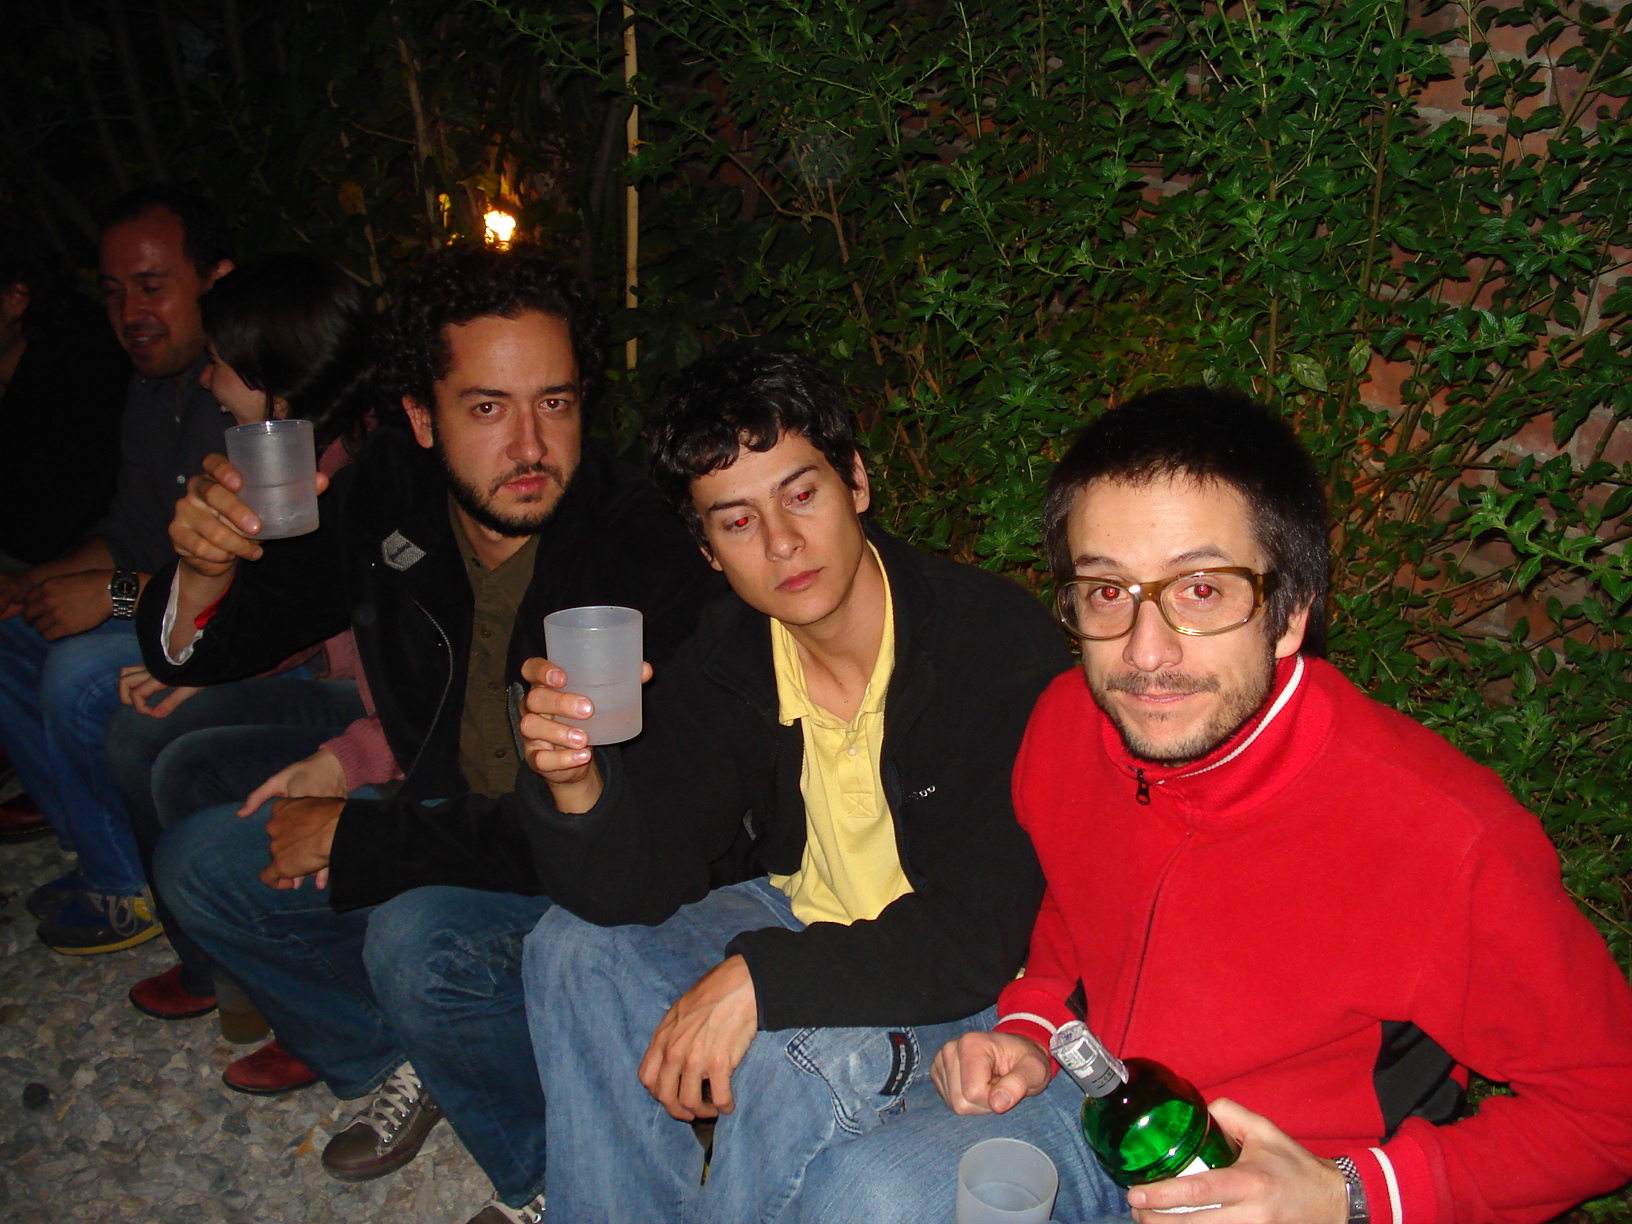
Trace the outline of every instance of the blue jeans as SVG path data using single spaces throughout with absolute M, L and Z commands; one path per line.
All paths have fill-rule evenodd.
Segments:
M 103 747 L 108 717 L 118 706 L 119 668 L 142 661 L 132 621 L 111 619 L 82 633 L 49 643 L 18 616 L 0 622 L 0 739 L 27 790 L 52 825 L 64 847 L 78 854 L 81 874 L 92 891 L 129 896 L 146 885 L 140 857 Z
M 806 1188 L 791 1219 L 799 1224 L 945 1224 L 955 1213 L 958 1163 L 970 1146 L 989 1138 L 1012 1137 L 1031 1143 L 1049 1155 L 1061 1178 L 1052 1218 L 1062 1224 L 1104 1224 L 1131 1220 L 1124 1190 L 1110 1180 L 1087 1149 L 1078 1124 L 1084 1094 L 1062 1073 L 1041 1093 L 1003 1115 L 957 1116 L 945 1105 L 931 1083 L 911 1088 L 902 1118 L 850 1144 L 831 1148 L 816 1158 L 806 1173 Z
M 184 928 L 239 981 L 285 1046 L 320 1073 L 338 1098 L 357 1098 L 373 1090 L 408 1059 L 502 1199 L 517 1206 L 544 1190 L 544 1101 L 532 1063 L 520 978 L 522 941 L 551 903 L 546 899 L 447 887 L 413 889 L 377 907 L 337 914 L 330 908 L 327 889 L 271 889 L 257 878 L 269 858 L 266 826 L 270 805 L 239 819 L 234 804 L 198 811 L 164 833 L 156 858 L 157 879 Z
M 933 1054 L 946 1039 L 992 1021 L 991 1011 L 956 1022 L 915 1028 L 807 1028 L 758 1033 L 731 1079 L 735 1110 L 717 1119 L 707 1182 L 701 1185 L 704 1154 L 689 1124 L 672 1119 L 639 1082 L 636 1072 L 653 1032 L 670 1005 L 721 960 L 723 947 L 739 932 L 773 926 L 802 929 L 784 894 L 762 879 L 718 890 L 657 926 L 596 927 L 557 908 L 546 915 L 527 942 L 525 968 L 528 1015 L 540 1073 L 549 1103 L 550 1211 L 567 1224 L 734 1224 L 791 1218 L 812 1160 L 901 1116 L 912 1085 L 926 1081 Z
M 312 679 L 304 666 L 279 675 L 211 686 L 189 698 L 164 718 L 153 718 L 121 704 L 108 722 L 106 736 L 108 763 L 122 796 L 145 875 L 153 881 L 153 855 L 164 828 L 205 807 L 239 802 L 276 771 L 308 756 L 365 712 L 354 681 Z M 186 932 L 169 907 L 162 889 L 154 886 L 155 908 L 183 968 L 182 985 L 197 995 L 215 994 L 212 959 Z

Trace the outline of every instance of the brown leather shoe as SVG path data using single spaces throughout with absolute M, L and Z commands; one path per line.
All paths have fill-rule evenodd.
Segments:
M 251 1095 L 270 1096 L 305 1088 L 319 1081 L 319 1075 L 300 1060 L 289 1053 L 274 1040 L 255 1052 L 231 1062 L 221 1076 L 227 1086 L 235 1091 Z
M 147 1015 L 164 1020 L 190 1019 L 208 1014 L 217 1007 L 216 995 L 196 995 L 185 989 L 181 982 L 183 967 L 179 963 L 162 974 L 142 980 L 132 987 L 128 996 L 133 1006 Z
M 0 843 L 17 843 L 35 840 L 51 835 L 52 827 L 31 798 L 24 794 L 0 804 Z
M 412 1160 L 442 1115 L 409 1063 L 405 1063 L 390 1076 L 348 1126 L 328 1142 L 321 1159 L 326 1171 L 337 1179 L 350 1182 L 370 1180 L 394 1171 Z

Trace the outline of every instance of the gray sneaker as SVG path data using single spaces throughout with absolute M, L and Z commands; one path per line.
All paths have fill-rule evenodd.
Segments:
M 467 1224 L 545 1224 L 545 1196 L 541 1194 L 519 1207 L 510 1207 L 494 1196 Z
M 327 1172 L 337 1179 L 350 1182 L 371 1180 L 389 1173 L 412 1161 L 442 1115 L 409 1063 L 404 1063 L 391 1075 L 345 1129 L 331 1139 L 323 1151 L 322 1162 Z

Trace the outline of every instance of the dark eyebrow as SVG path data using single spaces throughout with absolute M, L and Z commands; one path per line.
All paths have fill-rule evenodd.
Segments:
M 773 487 L 779 492 L 805 475 L 818 469 L 816 464 L 812 463 L 799 468 L 782 479 Z M 748 505 L 749 501 L 745 498 L 717 501 L 703 510 L 703 514 L 711 514 L 719 511 Z
M 506 399 L 514 397 L 514 393 L 506 389 L 483 387 L 467 387 L 458 392 L 458 398 L 477 396 L 484 398 Z M 577 393 L 579 388 L 577 383 L 564 383 L 545 387 L 540 390 L 539 394 L 554 395 L 565 393 Z
M 1172 557 L 1167 561 L 1167 567 L 1176 569 L 1202 561 L 1229 562 L 1229 558 L 1214 545 L 1204 544 Z M 1078 569 L 1097 566 L 1115 569 L 1117 564 L 1113 559 L 1102 555 L 1083 554 L 1074 559 L 1074 567 Z

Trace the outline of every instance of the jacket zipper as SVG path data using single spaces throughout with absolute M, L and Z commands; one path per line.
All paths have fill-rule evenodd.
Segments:
M 1150 802 L 1150 787 L 1142 768 L 1135 768 L 1136 783 L 1136 800 L 1139 804 L 1148 806 Z
M 453 661 L 451 647 L 451 641 L 442 626 L 417 598 L 410 597 L 414 605 L 430 622 L 437 631 L 447 654 L 448 663 L 447 678 L 432 719 L 412 764 L 402 772 L 405 780 L 412 775 L 440 720 L 452 682 Z

